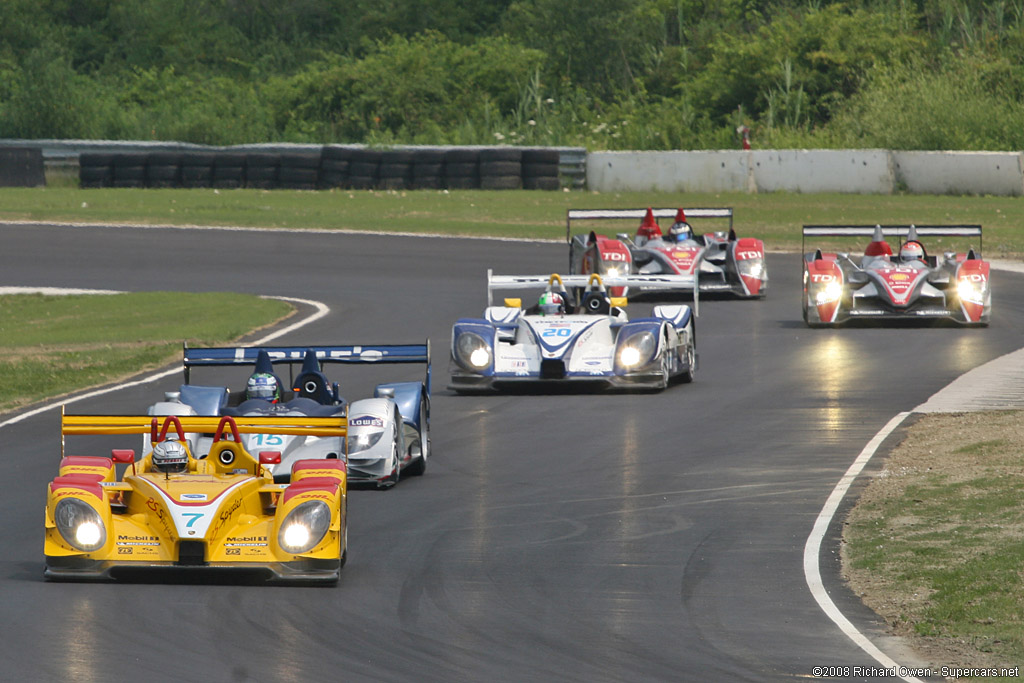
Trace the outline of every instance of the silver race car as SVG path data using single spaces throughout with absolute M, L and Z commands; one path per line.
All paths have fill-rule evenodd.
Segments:
M 272 431 L 244 435 L 245 447 L 249 452 L 280 451 L 281 464 L 269 466 L 277 482 L 287 482 L 293 461 L 318 458 L 346 460 L 350 483 L 370 483 L 382 488 L 393 486 L 401 475 L 423 475 L 430 453 L 430 376 L 429 343 L 408 345 L 375 345 L 243 348 L 184 348 L 184 384 L 149 409 L 149 415 L 265 417 L 271 426 L 274 418 L 300 416 L 314 417 L 347 416 L 348 437 L 325 438 L 279 434 Z M 390 363 L 426 363 L 426 375 L 423 381 L 385 383 L 376 386 L 373 397 L 347 402 L 340 396 L 337 383 L 330 383 L 321 368 L 327 364 L 386 364 Z M 214 366 L 251 366 L 247 390 L 233 394 L 228 387 L 191 384 L 191 369 Z M 208 456 L 213 434 L 189 434 L 190 449 L 199 459 Z M 287 365 L 290 370 L 302 365 L 286 384 L 275 372 L 276 366 Z M 279 393 L 258 394 L 265 387 L 279 388 Z
M 981 258 L 981 225 L 945 225 L 862 226 L 804 225 L 803 238 L 871 237 L 862 254 L 818 248 L 812 251 L 804 250 L 802 311 L 804 321 L 811 327 L 834 326 L 853 319 L 890 319 L 949 320 L 963 325 L 987 326 L 991 313 L 990 264 Z M 920 237 L 946 239 L 960 237 L 978 238 L 978 251 L 971 247 L 966 252 L 944 251 L 938 255 L 929 254 Z M 885 237 L 896 237 L 898 241 L 895 254 Z
M 568 210 L 566 232 L 570 248 L 570 273 L 597 273 L 603 276 L 634 273 L 643 274 L 676 274 L 692 276 L 701 293 L 726 293 L 742 298 L 764 298 L 768 287 L 768 275 L 763 241 L 753 238 L 738 238 L 733 227 L 733 209 L 722 208 L 636 209 L 606 209 Z M 594 232 L 571 235 L 573 221 L 642 219 L 634 237 L 619 232 L 614 238 Z M 692 218 L 728 220 L 728 229 L 696 233 L 689 223 Z M 673 218 L 672 226 L 664 233 L 658 224 L 657 218 Z M 625 290 L 612 289 L 614 295 L 628 294 Z
M 453 327 L 451 350 L 451 381 L 449 387 L 458 392 L 496 388 L 521 383 L 560 384 L 590 383 L 619 388 L 665 389 L 673 379 L 692 382 L 697 366 L 695 331 L 695 308 L 687 304 L 655 306 L 650 316 L 631 320 L 626 316 L 626 298 L 610 296 L 606 287 L 692 288 L 693 277 L 680 275 L 602 277 L 596 274 L 569 276 L 549 275 L 497 276 L 488 271 L 488 305 L 482 318 L 459 319 Z M 506 298 L 503 305 L 493 306 L 493 291 L 503 289 L 542 291 L 538 304 L 524 307 L 520 298 Z M 570 289 L 576 290 L 578 296 L 570 295 Z

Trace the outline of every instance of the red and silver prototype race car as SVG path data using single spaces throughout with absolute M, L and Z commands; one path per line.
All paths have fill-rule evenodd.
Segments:
M 576 274 L 597 273 L 603 277 L 630 274 L 671 274 L 693 276 L 701 293 L 727 293 L 744 298 L 760 298 L 766 295 L 768 280 L 763 241 L 752 238 L 738 238 L 733 227 L 733 210 L 729 208 L 609 209 L 567 210 L 566 236 L 570 246 L 570 272 Z M 573 221 L 602 219 L 642 219 L 634 237 L 619 232 L 614 238 L 594 232 L 571 235 Z M 693 218 L 728 220 L 727 230 L 696 233 L 688 222 Z M 658 224 L 657 218 L 673 218 L 672 226 L 664 233 Z M 612 289 L 612 295 L 621 296 L 627 292 Z
M 991 307 L 990 264 L 981 258 L 981 225 L 858 225 L 804 225 L 803 230 L 804 245 L 808 237 L 871 237 L 862 254 L 803 248 L 803 290 L 802 305 L 804 321 L 811 327 L 832 326 L 854 319 L 931 319 L 950 320 L 963 325 L 985 326 L 989 323 Z M 978 250 L 971 247 L 965 252 L 945 251 L 937 255 L 928 253 L 920 237 L 954 238 L 965 237 L 978 238 Z M 896 253 L 885 237 L 897 237 Z

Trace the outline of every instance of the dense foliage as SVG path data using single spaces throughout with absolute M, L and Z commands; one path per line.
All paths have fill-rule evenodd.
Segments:
M 1022 149 L 1024 140 L 1024 0 L 716 0 L 4 0 L 0 5 L 0 138 L 81 138 L 178 140 L 212 144 L 277 141 L 388 144 L 495 144 L 581 145 L 593 149 L 689 149 L 738 147 L 738 127 L 749 126 L 754 147 L 872 147 L 898 149 Z

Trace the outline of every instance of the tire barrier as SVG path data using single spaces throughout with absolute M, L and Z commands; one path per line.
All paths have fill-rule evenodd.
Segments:
M 500 189 L 558 190 L 563 187 L 559 149 L 506 147 L 422 148 L 378 150 L 331 145 L 285 152 L 264 148 L 168 151 L 81 152 L 78 157 L 80 186 L 84 188 L 116 187 L 181 188 L 234 188 L 314 190 L 323 189 L 397 190 Z
M 116 154 L 100 152 L 82 152 L 79 157 L 79 171 L 80 187 L 85 188 L 101 188 L 113 186 L 113 160 Z
M 0 187 L 27 187 L 42 186 L 46 184 L 42 149 L 27 147 L 9 147 L 0 149 Z

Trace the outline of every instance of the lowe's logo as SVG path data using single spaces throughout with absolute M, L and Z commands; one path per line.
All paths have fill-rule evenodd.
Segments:
M 350 419 L 348 423 L 351 426 L 370 426 L 383 427 L 385 422 L 380 418 L 369 416 L 362 416 L 356 418 Z

